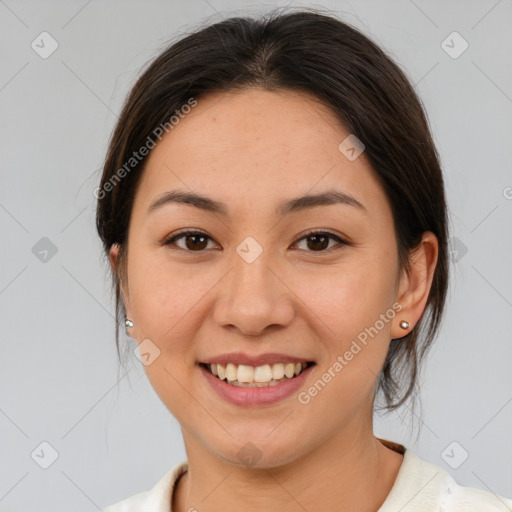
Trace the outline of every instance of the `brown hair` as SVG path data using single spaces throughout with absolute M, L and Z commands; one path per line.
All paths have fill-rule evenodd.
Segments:
M 442 316 L 448 285 L 448 257 L 447 250 L 448 228 L 443 179 L 438 156 L 422 105 L 404 73 L 383 50 L 359 31 L 334 17 L 317 12 L 313 9 L 302 9 L 297 12 L 282 13 L 277 10 L 259 18 L 235 17 L 203 27 L 172 44 L 149 65 L 133 87 L 124 105 L 109 145 L 98 195 L 96 226 L 107 256 L 113 243 L 120 245 L 119 266 L 111 275 L 116 297 L 116 344 L 119 357 L 119 325 L 126 313 L 120 295 L 120 282 L 125 282 L 125 252 L 131 210 L 146 158 L 138 158 L 129 169 L 125 165 L 141 147 L 156 143 L 157 127 L 168 124 L 169 112 L 177 112 L 193 98 L 197 100 L 211 92 L 260 87 L 270 90 L 287 89 L 311 93 L 330 107 L 346 128 L 365 144 L 365 153 L 381 183 L 392 208 L 401 269 L 407 268 L 410 251 L 416 247 L 425 231 L 433 231 L 439 242 L 438 260 L 424 315 L 407 336 L 392 341 L 375 392 L 381 391 L 385 400 L 385 410 L 394 410 L 415 393 L 420 365 L 438 330 Z

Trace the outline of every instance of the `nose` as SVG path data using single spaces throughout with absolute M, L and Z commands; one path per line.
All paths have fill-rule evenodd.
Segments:
M 269 256 L 264 252 L 254 261 L 249 263 L 236 254 L 233 263 L 233 267 L 224 280 L 224 285 L 219 288 L 221 295 L 216 302 L 214 314 L 214 319 L 219 326 L 238 330 L 245 335 L 256 336 L 260 335 L 271 328 L 283 327 L 290 324 L 294 316 L 293 293 L 287 285 L 276 265 L 269 261 Z

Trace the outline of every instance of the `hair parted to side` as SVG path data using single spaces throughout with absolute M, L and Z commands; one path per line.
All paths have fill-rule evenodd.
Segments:
M 269 90 L 286 89 L 310 93 L 327 105 L 349 131 L 357 136 L 365 145 L 365 153 L 381 183 L 392 209 L 401 269 L 408 269 L 410 251 L 417 247 L 424 232 L 433 231 L 439 242 L 438 259 L 424 315 L 406 337 L 392 341 L 376 387 L 376 394 L 382 393 L 385 405 L 381 410 L 392 411 L 416 394 L 420 365 L 439 330 L 448 288 L 448 221 L 443 179 L 439 159 L 422 105 L 404 73 L 382 49 L 356 29 L 336 18 L 313 9 L 288 12 L 275 11 L 260 17 L 233 17 L 201 28 L 170 45 L 147 68 L 134 85 L 125 103 L 110 141 L 98 194 L 96 224 L 107 258 L 113 244 L 120 245 L 119 266 L 112 274 L 116 305 L 116 344 L 119 357 L 119 327 L 124 319 L 125 311 L 120 292 L 120 282 L 126 282 L 126 254 L 128 227 L 135 195 L 147 157 L 141 158 L 127 170 L 126 164 L 138 149 L 156 141 L 155 129 L 168 121 L 170 112 L 178 111 L 192 99 L 198 101 L 209 93 L 259 87 Z M 118 179 L 123 165 L 125 169 L 122 179 Z

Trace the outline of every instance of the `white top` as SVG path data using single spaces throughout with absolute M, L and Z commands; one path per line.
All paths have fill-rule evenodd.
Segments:
M 377 512 L 512 512 L 512 499 L 508 499 L 490 492 L 475 488 L 459 486 L 450 474 L 440 467 L 424 461 L 401 445 L 381 439 L 384 444 L 400 448 L 400 452 L 404 454 L 404 458 L 393 486 L 385 501 Z M 138 493 L 107 507 L 103 512 L 172 512 L 170 507 L 172 494 L 179 477 L 187 471 L 187 460 L 177 465 L 166 473 L 150 490 Z

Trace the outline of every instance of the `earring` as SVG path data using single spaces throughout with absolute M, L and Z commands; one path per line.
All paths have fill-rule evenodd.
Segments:
M 405 330 L 409 328 L 409 322 L 405 321 L 401 321 L 399 325 L 400 325 L 401 328 Z
M 127 318 L 125 320 L 125 324 L 126 328 L 132 328 L 134 325 L 133 321 L 132 321 Z

